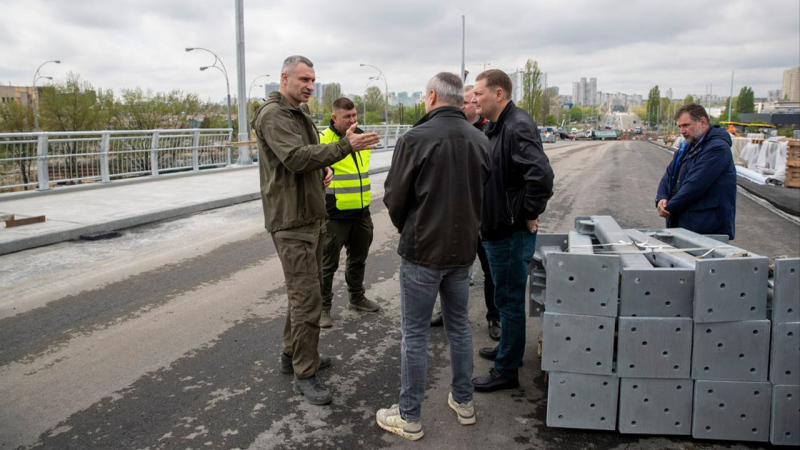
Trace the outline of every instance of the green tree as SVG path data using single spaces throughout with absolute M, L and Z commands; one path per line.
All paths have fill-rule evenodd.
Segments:
M 40 125 L 43 130 L 56 131 L 75 131 L 98 130 L 108 128 L 115 113 L 115 103 L 112 91 L 99 92 L 87 81 L 81 80 L 80 75 L 69 72 L 65 81 L 57 83 L 43 88 L 39 104 Z
M 738 113 L 755 113 L 754 97 L 753 90 L 749 87 L 745 86 L 741 88 L 738 98 L 738 102 L 734 110 Z
M 660 91 L 658 85 L 656 85 L 649 91 L 648 98 L 646 103 L 647 119 L 648 125 L 652 126 L 657 123 L 658 118 L 660 103 Z
M 129 90 L 123 90 L 121 98 L 117 105 L 114 123 L 115 128 L 122 129 L 148 130 L 153 129 L 170 129 L 186 127 L 188 117 L 198 115 L 207 110 L 206 106 L 196 94 L 186 94 L 177 90 L 167 93 L 154 93 L 149 90 L 145 92 L 140 88 Z
M 570 109 L 570 121 L 573 122 L 581 122 L 583 118 L 583 114 L 581 108 L 577 106 L 572 106 L 574 107 Z
M 33 109 L 31 105 L 24 106 L 15 101 L 5 103 L 0 103 L 0 132 L 29 132 L 34 130 L 34 124 Z
M 364 99 L 366 103 L 367 113 L 369 114 L 370 111 L 374 111 L 382 117 L 384 109 L 384 97 L 383 93 L 380 88 L 375 86 L 371 86 L 366 90 Z M 375 123 L 380 123 L 380 119 L 379 121 Z
M 694 103 L 694 99 L 692 95 L 690 94 L 689 94 L 685 97 L 684 102 L 684 104 L 687 104 Z
M 322 97 L 322 107 L 324 112 L 332 111 L 333 102 L 342 96 L 341 85 L 338 83 L 330 83 L 325 86 Z
M 545 117 L 544 125 L 547 126 L 553 126 L 557 125 L 557 120 L 555 115 L 551 114 L 547 114 Z
M 536 61 L 528 59 L 525 64 L 523 75 L 523 94 L 519 105 L 528 112 L 534 119 L 538 123 L 544 123 L 544 108 L 543 94 L 541 86 L 541 72 Z

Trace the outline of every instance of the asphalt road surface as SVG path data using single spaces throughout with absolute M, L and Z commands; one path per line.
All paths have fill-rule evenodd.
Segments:
M 652 437 L 546 427 L 546 389 L 536 352 L 539 319 L 529 319 L 528 342 L 519 389 L 488 394 L 475 393 L 478 424 L 462 428 L 446 404 L 449 387 L 449 352 L 442 328 L 431 330 L 428 387 L 423 407 L 424 440 L 413 444 L 376 427 L 375 410 L 396 403 L 400 384 L 400 348 L 397 238 L 380 199 L 385 174 L 373 176 L 375 237 L 367 265 L 367 295 L 382 305 L 380 313 L 358 313 L 347 309 L 343 273 L 335 278 L 334 327 L 321 333 L 320 351 L 333 357 L 333 367 L 319 372 L 335 394 L 331 406 L 312 406 L 292 391 L 291 376 L 279 374 L 278 361 L 286 304 L 280 264 L 268 234 L 264 231 L 260 202 L 253 202 L 123 231 L 122 236 L 108 241 L 68 242 L 0 257 L 0 432 L 0 449 L 27 448 L 58 449 L 224 449 L 361 448 L 516 449 L 650 448 L 654 449 L 761 448 L 757 445 L 696 441 L 688 437 Z M 546 148 L 556 173 L 556 192 L 542 220 L 542 232 L 568 232 L 576 215 L 613 215 L 623 228 L 663 228 L 653 203 L 656 186 L 671 155 L 644 141 L 558 143 Z M 766 256 L 795 255 L 800 247 L 799 227 L 739 195 L 736 245 Z M 494 344 L 487 335 L 480 270 L 477 264 L 471 302 L 476 375 L 486 373 L 491 363 L 477 357 L 477 348 Z

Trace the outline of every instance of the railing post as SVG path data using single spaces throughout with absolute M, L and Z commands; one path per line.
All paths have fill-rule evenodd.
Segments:
M 151 142 L 151 152 L 150 156 L 151 162 L 151 176 L 159 176 L 159 162 L 158 158 L 159 138 L 159 131 L 155 130 L 153 134 Z
M 38 137 L 37 148 L 37 158 L 38 180 L 39 187 L 38 190 L 49 190 L 49 182 L 48 159 L 47 160 L 48 152 L 48 136 L 42 132 Z
M 402 127 L 398 125 L 395 129 L 394 146 L 396 146 L 399 138 L 400 132 L 400 127 Z
M 230 143 L 232 142 L 232 131 L 231 129 L 228 133 L 227 146 L 226 145 L 227 152 L 226 150 L 227 156 L 227 163 L 226 167 L 230 167 L 233 163 L 233 147 Z
M 110 182 L 109 159 L 110 143 L 110 134 L 107 130 L 102 132 L 101 151 L 101 181 L 105 183 Z
M 192 147 L 192 161 L 193 171 L 199 171 L 199 152 L 200 130 L 196 129 L 194 132 Z
M 388 148 L 389 146 L 389 127 L 388 122 L 385 126 L 384 146 L 384 148 Z

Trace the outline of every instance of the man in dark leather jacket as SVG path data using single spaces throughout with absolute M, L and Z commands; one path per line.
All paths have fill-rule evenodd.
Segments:
M 441 299 L 443 319 L 450 346 L 452 377 L 448 406 L 456 412 L 458 421 L 462 425 L 474 424 L 476 420 L 472 399 L 473 350 L 468 314 L 469 273 L 476 256 L 484 186 L 490 174 L 489 142 L 483 134 L 466 121 L 461 107 L 463 102 L 463 85 L 460 77 L 452 73 L 442 72 L 433 77 L 426 88 L 426 115 L 398 140 L 394 151 L 391 168 L 386 178 L 384 200 L 392 223 L 401 234 L 397 252 L 402 257 L 400 268 L 400 298 L 402 335 L 401 358 L 401 387 L 398 405 L 377 411 L 376 420 L 380 427 L 410 440 L 422 438 L 421 406 L 425 391 L 427 367 L 427 349 L 432 311 L 438 293 Z
M 736 173 L 731 150 L 731 139 L 729 133 L 718 126 L 709 127 L 709 117 L 703 107 L 694 103 L 685 105 L 678 110 L 675 117 L 681 132 L 686 141 L 675 154 L 672 161 L 668 166 L 659 185 L 656 200 L 656 205 L 659 215 L 666 218 L 668 228 L 680 227 L 702 234 L 726 234 L 732 240 L 735 236 L 735 221 L 737 186 Z
M 486 131 L 490 141 L 492 160 L 492 174 L 485 188 L 481 233 L 495 285 L 495 304 L 500 313 L 501 323 L 501 338 L 497 347 L 481 349 L 479 355 L 495 362 L 487 375 L 473 379 L 475 390 L 488 392 L 519 387 L 518 372 L 525 350 L 526 305 L 525 292 L 529 262 L 533 255 L 540 216 L 545 210 L 547 202 L 552 195 L 554 174 L 543 149 L 537 125 L 527 112 L 517 107 L 511 99 L 512 86 L 510 78 L 501 70 L 488 70 L 478 75 L 473 92 L 473 101 L 479 114 L 492 122 Z

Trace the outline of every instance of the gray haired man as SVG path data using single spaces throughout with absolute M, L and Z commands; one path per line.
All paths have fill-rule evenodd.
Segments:
M 313 90 L 315 75 L 312 62 L 303 56 L 290 56 L 285 61 L 281 70 L 279 91 L 271 93 L 265 104 L 256 111 L 252 124 L 256 132 L 259 151 L 261 191 L 266 230 L 270 232 L 284 272 L 288 302 L 288 308 L 283 337 L 283 349 L 280 359 L 282 373 L 295 375 L 294 388 L 313 404 L 326 404 L 332 401 L 331 393 L 317 376 L 317 370 L 331 365 L 330 357 L 321 357 L 318 352 L 320 328 L 319 323 L 322 308 L 321 285 L 322 244 L 325 233 L 326 208 L 323 180 L 325 168 L 354 152 L 374 147 L 380 138 L 374 133 L 354 134 L 357 124 L 353 124 L 340 141 L 320 145 L 318 131 L 310 118 L 301 108 L 301 104 L 308 101 Z
M 426 88 L 426 115 L 397 141 L 391 167 L 386 179 L 384 200 L 393 224 L 401 234 L 397 253 L 402 257 L 400 268 L 400 291 L 402 334 L 401 357 L 401 387 L 398 404 L 377 412 L 376 419 L 379 427 L 411 440 L 422 439 L 421 406 L 425 389 L 427 366 L 427 349 L 433 305 L 439 293 L 444 324 L 450 345 L 452 380 L 448 403 L 462 425 L 474 424 L 476 420 L 472 401 L 473 387 L 471 381 L 473 367 L 472 340 L 468 318 L 469 273 L 476 256 L 484 184 L 490 175 L 489 143 L 487 138 L 467 121 L 461 108 L 464 99 L 463 84 L 457 75 L 444 72 L 432 77 Z

